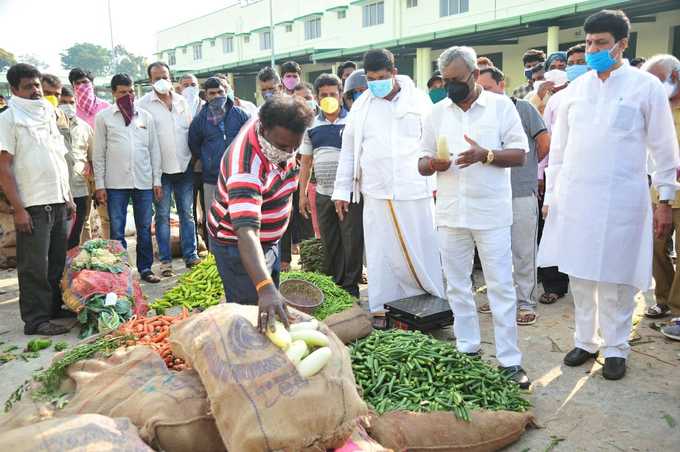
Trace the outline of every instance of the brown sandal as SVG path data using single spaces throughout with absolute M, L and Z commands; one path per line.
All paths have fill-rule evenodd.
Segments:
M 535 324 L 537 319 L 537 314 L 533 311 L 523 310 L 519 310 L 517 314 L 517 324 L 523 326 Z
M 539 302 L 543 304 L 553 304 L 565 295 L 560 295 L 553 293 L 547 292 L 543 294 L 542 294 L 540 298 L 539 297 Z

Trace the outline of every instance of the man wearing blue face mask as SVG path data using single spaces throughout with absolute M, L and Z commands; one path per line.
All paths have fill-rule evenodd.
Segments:
M 341 223 L 349 210 L 349 203 L 364 201 L 363 222 L 368 271 L 371 281 L 369 288 L 369 307 L 372 312 L 382 310 L 384 303 L 425 293 L 440 297 L 444 296 L 441 268 L 434 223 L 433 178 L 418 174 L 418 162 L 424 117 L 432 110 L 432 103 L 425 93 L 417 88 L 409 77 L 397 74 L 392 53 L 385 49 L 366 52 L 364 59 L 364 67 L 368 88 L 353 104 L 342 136 L 342 145 L 332 198 Z
M 534 67 L 544 63 L 546 59 L 545 53 L 543 51 L 534 49 L 529 49 L 523 56 L 524 74 L 527 81 L 526 83 L 520 86 L 513 91 L 513 97 L 522 99 L 533 90 Z
M 549 166 L 546 171 L 546 192 L 543 211 L 546 221 L 538 256 L 539 266 L 556 266 L 569 276 L 575 307 L 575 347 L 563 358 L 567 366 L 579 366 L 596 357 L 601 348 L 604 356 L 603 377 L 612 380 L 623 378 L 630 349 L 628 342 L 637 291 L 650 289 L 652 276 L 652 235 L 658 238 L 666 236 L 672 224 L 670 200 L 674 199 L 677 186 L 676 170 L 680 165 L 677 140 L 667 94 L 659 80 L 650 74 L 631 67 L 622 57 L 628 45 L 630 22 L 622 11 L 604 10 L 588 17 L 584 25 L 586 36 L 586 62 L 592 70 L 571 83 L 561 104 L 553 130 Z M 652 214 L 647 181 L 647 155 L 652 163 L 652 182 L 660 196 L 659 205 Z

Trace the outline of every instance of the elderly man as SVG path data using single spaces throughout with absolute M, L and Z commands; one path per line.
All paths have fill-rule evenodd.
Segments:
M 671 237 L 670 233 L 654 240 L 653 275 L 656 283 L 655 292 L 657 303 L 646 310 L 645 315 L 650 318 L 658 318 L 667 316 L 674 310 L 676 314 L 680 314 L 680 272 L 676 273 L 673 263 L 668 254 L 666 246 Z M 657 77 L 664 86 L 672 111 L 677 139 L 680 141 L 680 61 L 672 55 L 656 55 L 643 64 L 642 69 Z M 675 232 L 675 242 L 676 250 L 680 250 L 680 193 L 677 193 L 675 199 L 670 202 L 672 210 L 672 221 Z M 658 207 L 659 199 L 657 191 L 653 189 L 654 208 Z
M 364 68 L 369 89 L 354 102 L 343 133 L 342 145 L 332 199 L 341 222 L 349 212 L 349 202 L 358 203 L 364 197 L 363 224 L 368 271 L 371 282 L 368 289 L 370 311 L 381 311 L 385 303 L 425 293 L 444 297 L 440 260 L 437 248 L 434 221 L 433 180 L 418 173 L 417 166 L 424 118 L 431 111 L 432 103 L 425 93 L 417 89 L 409 77 L 397 74 L 393 54 L 385 49 L 367 51 L 364 57 Z
M 170 212 L 173 199 L 179 216 L 181 249 L 183 259 L 188 269 L 201 262 L 197 254 L 196 227 L 193 217 L 193 172 L 190 164 L 192 156 L 188 143 L 188 133 L 192 118 L 191 110 L 184 97 L 172 92 L 171 76 L 167 64 L 163 62 L 154 62 L 148 66 L 147 73 L 154 88 L 139 101 L 138 106 L 150 113 L 154 122 L 157 142 L 160 149 L 163 174 L 161 178 L 163 196 L 156 203 L 155 227 L 161 265 L 161 274 L 164 278 L 173 276 L 172 257 L 170 243 Z
M 184 97 L 187 102 L 192 118 L 196 116 L 205 102 L 199 97 L 199 92 L 200 90 L 198 80 L 194 74 L 186 73 L 180 77 L 178 91 Z
M 8 110 L 0 115 L 0 185 L 10 204 L 16 230 L 17 266 L 19 286 L 19 304 L 25 335 L 57 335 L 66 333 L 69 329 L 49 321 L 67 314 L 61 309 L 62 301 L 60 283 L 65 263 L 67 240 L 67 217 L 72 210 L 68 168 L 65 158 L 67 151 L 57 125 L 53 106 L 44 99 L 40 80 L 42 75 L 35 67 L 25 64 L 16 64 L 8 70 L 7 77 L 12 93 Z
M 218 270 L 224 286 L 226 301 L 244 304 L 257 304 L 260 310 L 259 323 L 263 331 L 267 324 L 272 325 L 277 315 L 283 323 L 288 324 L 284 297 L 278 292 L 279 264 L 277 243 L 285 232 L 292 208 L 291 198 L 298 185 L 298 166 L 293 152 L 300 147 L 306 129 L 312 124 L 313 114 L 301 99 L 294 96 L 275 96 L 262 106 L 258 120 L 251 121 L 243 128 L 225 154 L 219 169 L 218 185 L 209 215 L 208 225 L 211 243 L 211 250 L 215 256 Z
M 676 170 L 680 164 L 677 141 L 667 94 L 659 80 L 647 72 L 630 67 L 622 57 L 629 40 L 630 22 L 623 12 L 604 10 L 588 17 L 584 25 L 586 36 L 586 62 L 592 70 L 570 83 L 567 97 L 562 100 L 553 131 L 549 166 L 546 170 L 547 187 L 543 211 L 547 217 L 538 257 L 540 266 L 556 266 L 569 276 L 575 307 L 575 348 L 564 357 L 564 364 L 576 367 L 596 357 L 601 346 L 605 357 L 603 377 L 615 381 L 624 377 L 630 348 L 628 342 L 635 305 L 635 292 L 650 289 L 652 273 L 652 233 L 658 238 L 666 236 L 672 223 L 671 201 L 676 197 Z M 659 204 L 652 215 L 647 178 L 647 153 L 653 162 L 652 181 L 660 194 Z
M 447 281 L 447 295 L 455 317 L 454 328 L 458 350 L 469 355 L 478 355 L 481 345 L 479 322 L 470 280 L 475 244 L 478 250 L 484 271 L 493 318 L 497 357 L 502 369 L 523 388 L 530 387 L 530 381 L 520 364 L 522 356 L 518 346 L 516 317 L 517 299 L 513 284 L 511 238 L 513 211 L 510 168 L 524 165 L 529 148 L 526 135 L 516 108 L 508 97 L 485 90 L 477 82 L 479 75 L 473 48 L 454 46 L 441 53 L 438 64 L 447 88 L 448 98 L 436 104 L 424 124 L 422 145 L 423 154 L 418 163 L 419 172 L 425 176 L 437 173 L 437 195 L 436 218 L 441 254 Z

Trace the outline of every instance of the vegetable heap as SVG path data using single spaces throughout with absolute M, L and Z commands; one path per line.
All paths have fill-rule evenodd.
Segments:
M 364 399 L 380 414 L 395 410 L 406 410 L 424 412 L 445 410 L 454 412 L 457 417 L 464 420 L 470 420 L 469 413 L 471 409 L 526 411 L 530 405 L 521 395 L 519 387 L 516 383 L 496 369 L 478 359 L 472 358 L 456 351 L 451 344 L 434 339 L 419 332 L 391 330 L 387 331 L 376 331 L 366 338 L 355 343 L 350 348 L 353 371 L 358 383 L 363 390 Z
M 9 411 L 16 402 L 20 401 L 24 393 L 31 389 L 33 382 L 38 383 L 37 389 L 32 392 L 32 397 L 36 400 L 41 400 L 50 401 L 62 398 L 63 394 L 60 391 L 61 384 L 66 375 L 66 371 L 69 366 L 79 361 L 91 358 L 100 353 L 109 354 L 126 342 L 130 338 L 125 336 L 107 336 L 88 343 L 78 345 L 64 352 L 62 356 L 54 360 L 52 364 L 46 369 L 36 372 L 33 376 L 32 380 L 28 380 L 13 392 L 5 403 L 5 411 Z
M 104 271 L 112 273 L 119 273 L 123 271 L 125 267 L 125 261 L 123 260 L 125 253 L 119 254 L 115 254 L 110 251 L 108 241 L 99 239 L 87 241 L 81 248 L 81 252 L 71 261 L 71 270 L 76 271 L 86 269 L 100 271 Z
M 182 321 L 189 317 L 189 312 L 184 308 L 181 315 L 175 317 L 167 316 L 161 316 L 134 318 L 124 324 L 120 327 L 119 332 L 129 338 L 124 345 L 130 346 L 137 345 L 147 345 L 154 349 L 161 357 L 164 361 L 168 369 L 179 371 L 183 370 L 186 365 L 183 360 L 174 356 L 170 348 L 169 339 L 170 326 Z
M 89 298 L 81 310 L 78 314 L 77 318 L 81 326 L 80 338 L 84 338 L 97 333 L 107 333 L 116 330 L 124 322 L 128 320 L 132 317 L 132 312 L 133 302 L 126 297 L 117 298 L 114 304 L 107 305 L 105 295 L 98 294 Z
M 281 274 L 281 281 L 292 279 L 297 279 L 304 280 L 313 284 L 321 290 L 324 296 L 324 302 L 315 310 L 313 315 L 319 320 L 323 320 L 331 315 L 345 310 L 352 307 L 356 300 L 346 291 L 334 283 L 331 277 L 317 273 L 305 272 L 286 272 Z
M 314 272 L 323 273 L 324 267 L 325 251 L 323 243 L 320 239 L 315 238 L 303 241 L 300 245 L 300 264 L 304 272 Z
M 206 259 L 180 278 L 178 284 L 149 306 L 159 314 L 163 314 L 165 310 L 173 306 L 182 306 L 190 310 L 193 310 L 198 308 L 203 309 L 218 304 L 220 299 L 224 296 L 224 291 L 221 279 L 218 273 L 214 256 L 210 254 Z
M 332 352 L 329 346 L 329 340 L 327 336 L 318 330 L 319 323 L 316 319 L 310 321 L 297 323 L 290 326 L 290 332 L 286 330 L 283 324 L 277 321 L 274 330 L 267 330 L 266 335 L 274 345 L 285 351 L 288 358 L 295 365 L 297 370 L 303 378 L 308 378 L 314 376 L 324 368 L 332 356 Z

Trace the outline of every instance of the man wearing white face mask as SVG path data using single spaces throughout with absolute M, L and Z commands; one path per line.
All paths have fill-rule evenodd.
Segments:
M 657 303 L 646 310 L 645 315 L 650 318 L 660 318 L 669 315 L 673 310 L 676 314 L 680 314 L 680 272 L 676 272 L 671 259 L 667 252 L 666 245 L 671 236 L 671 231 L 664 236 L 654 240 L 653 274 L 655 281 L 655 294 Z M 664 86 L 672 111 L 676 135 L 680 143 L 680 61 L 672 55 L 656 55 L 642 65 L 642 70 L 650 73 L 658 78 Z M 680 247 L 680 191 L 670 203 L 672 210 L 672 221 L 675 232 L 675 241 L 676 247 Z M 656 209 L 658 207 L 659 197 L 657 191 L 653 189 L 653 200 Z
M 180 93 L 186 100 L 190 110 L 192 118 L 197 114 L 200 109 L 205 103 L 199 96 L 199 87 L 197 78 L 192 74 L 188 73 L 183 75 L 180 80 Z
M 148 66 L 147 73 L 154 89 L 145 95 L 139 102 L 139 107 L 149 112 L 153 118 L 161 155 L 163 197 L 156 204 L 155 226 L 161 264 L 161 274 L 164 278 L 173 276 L 172 261 L 170 242 L 170 213 L 171 199 L 173 195 L 180 223 L 180 235 L 182 256 L 188 269 L 200 263 L 197 250 L 196 227 L 193 216 L 193 171 L 191 167 L 191 153 L 188 143 L 188 133 L 192 118 L 189 106 L 185 98 L 172 92 L 172 86 L 169 68 L 165 62 L 155 62 Z
M 59 127 L 69 152 L 65 156 L 69 167 L 69 174 L 70 186 L 74 202 L 76 206 L 76 216 L 68 238 L 68 250 L 80 244 L 83 226 L 89 212 L 89 181 L 93 179 L 92 163 L 93 141 L 93 130 L 86 122 L 76 116 L 76 100 L 70 87 L 63 86 L 61 93 L 58 107 L 65 117 L 67 122 L 66 127 Z

